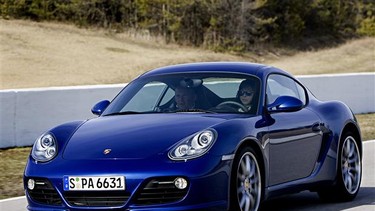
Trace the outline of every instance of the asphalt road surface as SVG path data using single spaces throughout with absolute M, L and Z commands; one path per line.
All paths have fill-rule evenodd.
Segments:
M 296 194 L 288 195 L 273 199 L 266 202 L 262 205 L 262 210 L 299 210 L 312 211 L 331 210 L 366 211 L 375 211 L 375 140 L 364 142 L 363 169 L 361 188 L 355 200 L 351 202 L 341 203 L 325 203 L 320 201 L 316 193 L 312 193 L 307 191 Z M 27 206 L 26 198 L 24 196 L 15 198 L 0 200 L 0 211 L 25 211 Z

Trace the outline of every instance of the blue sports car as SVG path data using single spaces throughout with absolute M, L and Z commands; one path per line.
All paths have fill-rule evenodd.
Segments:
M 130 83 L 111 101 L 105 100 L 96 104 L 91 111 L 99 117 L 83 121 L 76 121 L 60 125 L 44 133 L 35 141 L 24 174 L 24 184 L 29 210 L 163 210 L 237 210 L 246 211 L 259 209 L 263 201 L 275 196 L 307 190 L 317 192 L 323 200 L 345 201 L 353 200 L 359 191 L 362 172 L 362 147 L 360 130 L 355 117 L 348 106 L 340 102 L 322 102 L 316 99 L 312 93 L 290 74 L 274 67 L 253 63 L 213 62 L 176 65 L 155 69 L 143 74 Z

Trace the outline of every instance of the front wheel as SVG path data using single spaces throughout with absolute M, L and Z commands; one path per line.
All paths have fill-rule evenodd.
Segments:
M 262 192 L 262 188 L 260 168 L 258 163 L 258 159 L 257 155 L 252 148 L 247 147 L 242 149 L 240 153 L 236 157 L 233 164 L 231 183 L 231 210 L 247 211 L 256 210 L 258 209 L 261 201 Z
M 361 155 L 356 141 L 352 133 L 346 133 L 343 137 L 339 147 L 338 160 L 338 167 L 336 180 L 335 185 L 332 189 L 318 192 L 319 196 L 324 200 L 335 201 L 350 201 L 354 199 L 358 193 L 361 181 L 362 171 Z

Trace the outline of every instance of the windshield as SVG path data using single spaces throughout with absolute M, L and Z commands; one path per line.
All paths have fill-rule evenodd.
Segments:
M 259 79 L 253 76 L 247 75 L 222 74 L 171 74 L 139 78 L 130 83 L 113 101 L 102 115 L 113 115 L 143 113 L 165 113 L 188 112 L 228 113 L 237 113 L 256 114 L 259 106 L 260 84 Z

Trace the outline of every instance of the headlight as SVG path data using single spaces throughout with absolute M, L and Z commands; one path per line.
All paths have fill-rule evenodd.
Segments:
M 55 139 L 52 134 L 46 133 L 39 137 L 34 144 L 33 147 L 31 155 L 36 161 L 45 162 L 46 162 L 52 159 L 56 156 L 57 152 L 57 143 Z
M 203 155 L 204 154 L 211 148 L 215 141 L 217 136 L 216 131 L 215 131 L 211 129 L 209 130 L 205 130 L 197 133 L 185 139 L 184 139 L 169 151 L 169 158 L 173 160 L 185 160 L 195 158 Z

